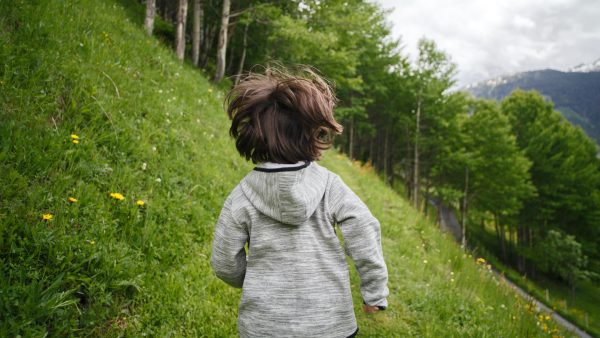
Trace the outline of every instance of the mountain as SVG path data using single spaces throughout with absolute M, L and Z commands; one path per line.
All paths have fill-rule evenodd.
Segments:
M 587 134 L 600 144 L 600 59 L 590 64 L 582 64 L 565 71 L 549 69 L 523 72 L 511 75 L 498 77 L 490 80 L 467 86 L 465 89 L 477 97 L 500 100 L 518 88 L 526 90 L 536 90 L 554 103 L 556 109 L 562 113 L 570 122 L 583 128 Z
M 569 72 L 600 72 L 600 58 L 592 63 L 588 64 L 580 64 L 574 67 L 569 69 Z

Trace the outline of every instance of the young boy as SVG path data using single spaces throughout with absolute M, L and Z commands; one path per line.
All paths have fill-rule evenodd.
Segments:
M 387 305 L 387 271 L 382 252 L 379 222 L 360 199 L 338 176 L 315 162 L 331 144 L 333 134 L 341 134 L 342 128 L 333 117 L 335 98 L 329 86 L 313 72 L 307 70 L 303 76 L 292 76 L 279 71 L 267 70 L 266 75 L 251 74 L 231 90 L 226 99 L 228 115 L 232 121 L 230 133 L 240 154 L 258 165 L 233 190 L 226 200 L 216 225 L 211 262 L 217 276 L 231 286 L 243 289 L 238 314 L 238 329 L 240 337 L 354 337 L 358 331 L 355 317 L 345 254 L 334 228 L 335 223 L 343 235 L 346 253 L 352 258 L 361 278 L 360 290 L 364 303 L 364 311 L 369 313 L 384 309 Z

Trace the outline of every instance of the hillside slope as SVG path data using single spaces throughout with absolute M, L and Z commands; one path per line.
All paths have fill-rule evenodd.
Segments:
M 238 156 L 227 134 L 228 122 L 222 108 L 222 92 L 212 87 L 196 68 L 176 62 L 171 50 L 143 33 L 139 5 L 134 1 L 50 0 L 34 5 L 26 1 L 0 0 L 0 57 L 4 62 L 0 75 L 0 261 L 0 336 L 184 336 L 224 337 L 236 335 L 236 312 L 240 293 L 215 278 L 208 261 L 214 224 L 226 195 L 253 166 Z M 489 273 L 487 266 L 462 253 L 453 241 L 416 213 L 368 168 L 352 162 L 332 149 L 321 163 L 339 174 L 364 199 L 382 224 L 384 251 L 389 270 L 390 310 L 372 315 L 361 313 L 357 274 L 352 272 L 354 295 L 361 336 L 485 337 L 489 336 L 526 337 L 560 335 L 554 323 L 541 316 Z
M 536 90 L 553 101 L 556 108 L 572 123 L 581 127 L 593 139 L 600 144 L 600 71 L 591 68 L 589 72 L 575 71 L 565 72 L 549 69 L 525 72 L 499 78 L 476 84 L 467 88 L 469 92 L 478 97 L 500 100 L 518 88 L 526 90 Z

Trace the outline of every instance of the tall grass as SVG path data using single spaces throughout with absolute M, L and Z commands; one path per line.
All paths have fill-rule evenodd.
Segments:
M 0 336 L 182 336 L 235 337 L 238 292 L 215 278 L 208 263 L 214 223 L 226 196 L 253 166 L 240 159 L 227 135 L 228 122 L 222 110 L 222 92 L 212 87 L 196 68 L 177 62 L 170 49 L 142 32 L 139 6 L 135 1 L 51 0 L 33 2 L 0 0 L 0 59 L 4 60 L 0 73 L 0 331 Z M 507 288 L 492 277 L 483 264 L 476 265 L 471 257 L 464 256 L 452 241 L 419 216 L 366 167 L 360 167 L 331 150 L 322 164 L 337 172 L 362 196 L 383 224 L 384 250 L 390 273 L 390 310 L 370 316 L 359 313 L 360 295 L 354 294 L 362 336 L 395 337 L 399 336 L 514 337 L 550 336 L 542 330 L 545 323 L 551 331 L 555 324 L 540 319 Z M 357 275 L 353 273 L 353 287 L 358 290 Z M 112 198 L 110 193 L 121 193 L 124 199 Z M 43 214 L 52 214 L 52 220 L 42 220 Z M 73 143 L 72 133 L 78 136 L 78 144 Z

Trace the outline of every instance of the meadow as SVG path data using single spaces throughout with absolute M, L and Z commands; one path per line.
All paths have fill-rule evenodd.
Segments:
M 141 17 L 134 1 L 50 0 L 36 2 L 0 0 L 0 58 L 5 61 L 0 71 L 0 262 L 0 336 L 81 336 L 236 337 L 236 313 L 240 292 L 228 287 L 214 276 L 209 264 L 213 227 L 225 197 L 253 166 L 238 155 L 228 133 L 228 121 L 222 106 L 225 88 L 214 87 L 198 69 L 176 60 L 170 47 L 144 34 Z M 383 183 L 369 165 L 353 162 L 334 149 L 327 152 L 321 164 L 338 174 L 359 194 L 382 224 L 384 253 L 389 271 L 390 309 L 370 316 L 361 312 L 357 274 L 352 272 L 355 306 L 362 337 L 543 337 L 570 336 L 492 275 L 486 261 L 462 252 L 453 240 L 428 220 L 415 212 L 403 198 Z

